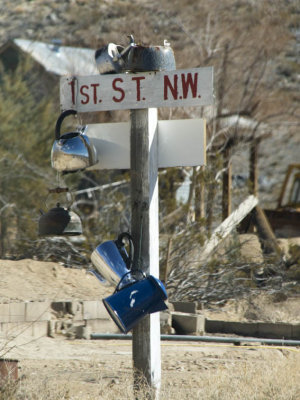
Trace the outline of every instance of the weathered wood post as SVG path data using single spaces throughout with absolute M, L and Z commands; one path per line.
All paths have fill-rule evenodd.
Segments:
M 133 269 L 139 269 L 148 274 L 159 277 L 159 240 L 158 205 L 158 156 L 157 123 L 157 108 L 131 110 L 131 137 L 130 141 L 131 177 L 131 232 L 134 242 L 135 252 Z M 133 342 L 132 346 L 134 375 L 134 386 L 137 390 L 142 379 L 146 379 L 147 383 L 153 390 L 153 398 L 158 398 L 160 384 L 161 370 L 160 337 L 160 325 L 159 312 L 144 318 L 133 330 Z
M 281 257 L 281 251 L 277 243 L 276 237 L 271 226 L 269 221 L 263 209 L 258 205 L 257 205 L 252 212 L 259 237 L 262 243 L 264 253 L 267 254 L 273 253 L 277 257 Z M 249 162 L 250 166 L 249 170 L 250 184 L 250 192 L 257 197 L 258 193 L 258 150 L 260 142 L 264 137 L 260 138 L 254 138 L 250 145 L 250 151 Z
M 250 193 L 257 197 L 258 193 L 258 153 L 259 139 L 254 138 L 250 145 L 249 167 L 250 190 Z
M 223 156 L 224 160 L 223 162 L 224 170 L 222 186 L 222 221 L 223 221 L 231 214 L 232 208 L 232 198 L 231 194 L 232 186 L 232 165 L 230 160 L 231 152 L 231 147 L 230 145 L 226 147 L 226 148 Z

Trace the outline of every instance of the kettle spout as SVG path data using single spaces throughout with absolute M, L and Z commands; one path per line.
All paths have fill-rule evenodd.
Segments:
M 121 58 L 123 62 L 126 62 L 128 54 L 131 49 L 131 48 L 135 46 L 135 43 L 133 35 L 129 35 L 128 37 L 130 41 L 130 44 L 119 53 L 115 55 L 114 60 L 116 62 L 121 61 Z

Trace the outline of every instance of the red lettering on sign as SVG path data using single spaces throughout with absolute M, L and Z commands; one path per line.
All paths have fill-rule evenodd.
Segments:
M 136 89 L 137 97 L 137 101 L 140 101 L 141 100 L 140 93 L 140 81 L 146 78 L 144 77 L 133 77 L 132 80 L 135 81 L 136 81 Z M 142 99 L 145 100 L 145 98 Z
M 71 87 L 71 94 L 72 104 L 75 105 L 75 80 L 72 79 L 72 81 L 68 83 Z
M 123 79 L 121 78 L 117 78 L 112 81 L 112 86 L 114 90 L 120 92 L 120 98 L 116 98 L 114 95 L 113 98 L 112 98 L 114 102 L 120 102 L 124 99 L 125 95 L 125 93 L 123 89 L 117 86 L 116 87 L 116 82 L 123 82 Z
M 80 88 L 80 94 L 86 98 L 85 100 L 81 100 L 81 104 L 87 104 L 89 101 L 89 94 L 85 92 L 84 93 L 84 89 L 88 89 L 90 88 L 86 85 L 82 85 Z
M 172 95 L 175 100 L 177 100 L 178 96 L 178 76 L 176 75 L 174 75 L 174 79 L 173 86 L 168 76 L 166 74 L 164 77 L 164 100 L 168 100 L 168 89 L 170 89 Z
M 198 73 L 195 73 L 193 78 L 191 73 L 187 73 L 187 75 L 183 74 L 181 74 L 182 84 L 182 92 L 184 100 L 186 98 L 187 98 L 189 90 L 190 87 L 192 93 L 192 97 L 195 98 L 197 95 L 197 89 L 198 77 Z
M 99 87 L 99 83 L 95 84 L 91 84 L 91 87 L 93 87 L 93 98 L 94 104 L 97 104 L 97 87 Z

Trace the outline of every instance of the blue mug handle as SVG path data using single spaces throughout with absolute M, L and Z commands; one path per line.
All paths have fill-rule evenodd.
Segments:
M 114 294 L 119 291 L 126 287 L 127 287 L 141 280 L 146 278 L 146 276 L 144 272 L 140 270 L 136 270 L 135 272 L 134 270 L 134 274 L 139 273 L 141 274 L 143 278 L 141 279 L 136 278 L 138 277 L 133 276 L 131 277 L 135 279 L 131 281 L 130 282 L 120 289 L 120 286 L 123 281 L 128 275 L 132 275 L 132 272 L 130 271 L 123 275 L 115 289 Z

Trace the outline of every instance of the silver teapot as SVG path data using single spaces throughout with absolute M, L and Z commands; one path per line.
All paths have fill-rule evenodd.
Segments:
M 87 129 L 86 125 L 75 131 L 65 133 L 61 135 L 60 131 L 63 120 L 68 116 L 77 114 L 77 110 L 65 110 L 59 117 L 56 123 L 55 132 L 55 140 L 51 152 L 51 164 L 53 168 L 60 172 L 75 172 L 89 167 L 95 165 L 98 161 L 97 153 L 95 148 L 85 133 Z
M 91 255 L 91 260 L 95 270 L 90 270 L 99 280 L 99 276 L 110 284 L 115 286 L 119 284 L 123 287 L 125 285 L 136 280 L 131 273 L 131 268 L 133 260 L 134 250 L 132 237 L 129 233 L 123 232 L 118 236 L 117 240 L 110 240 L 98 245 Z M 126 249 L 126 241 L 129 247 L 129 253 Z

